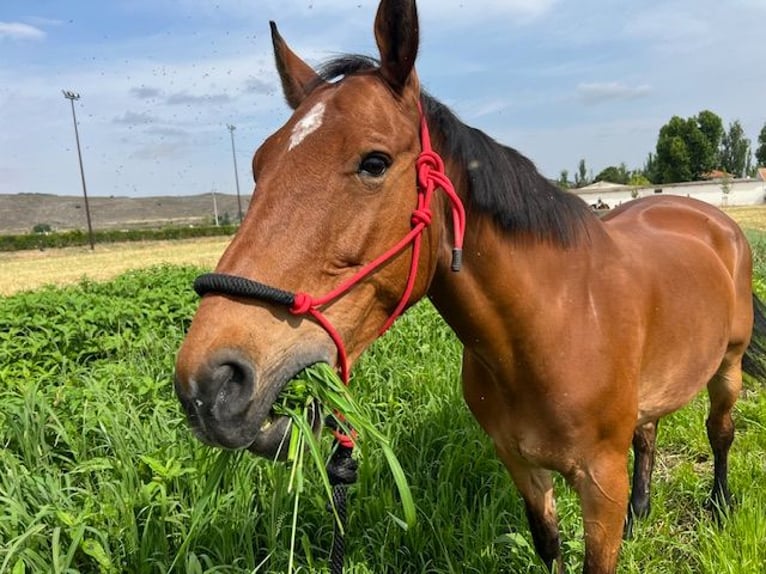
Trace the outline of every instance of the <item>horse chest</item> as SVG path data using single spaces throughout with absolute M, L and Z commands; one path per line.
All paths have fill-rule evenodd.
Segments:
M 531 378 L 528 370 L 510 368 L 509 362 L 504 362 L 505 369 L 494 370 L 489 364 L 479 360 L 469 352 L 464 359 L 463 380 L 465 399 L 476 419 L 493 440 L 498 452 L 505 456 L 521 459 L 532 465 L 567 470 L 573 466 L 569 443 L 561 438 L 576 435 L 562 430 L 580 427 L 580 423 L 567 414 L 572 410 L 569 400 L 579 401 L 567 391 L 554 392 L 544 381 Z

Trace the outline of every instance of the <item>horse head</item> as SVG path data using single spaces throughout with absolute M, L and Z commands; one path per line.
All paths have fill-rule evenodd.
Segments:
M 346 369 L 378 335 L 402 300 L 404 308 L 423 296 L 433 275 L 443 234 L 437 225 L 423 230 L 422 250 L 406 245 L 352 286 L 322 305 L 321 312 L 345 346 L 344 365 L 340 365 L 335 342 L 318 322 L 295 313 L 302 304 L 309 309 L 312 296 L 328 295 L 409 234 L 427 212 L 413 218 L 417 195 L 416 163 L 421 150 L 420 128 L 420 87 L 414 67 L 418 46 L 418 19 L 414 1 L 382 0 L 374 23 L 380 63 L 358 58 L 330 67 L 325 74 L 319 74 L 290 49 L 271 23 L 274 54 L 285 97 L 294 114 L 261 145 L 254 155 L 252 166 L 256 187 L 244 221 L 216 267 L 216 274 L 238 277 L 302 296 L 290 306 L 213 289 L 202 299 L 176 361 L 176 391 L 198 436 L 208 444 L 230 448 L 245 448 L 265 457 L 278 456 L 289 423 L 274 414 L 272 406 L 286 383 L 304 368 L 321 361 Z M 410 271 L 418 271 L 411 285 L 407 284 Z

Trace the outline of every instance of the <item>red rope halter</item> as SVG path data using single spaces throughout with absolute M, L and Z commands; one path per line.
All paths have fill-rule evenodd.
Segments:
M 432 222 L 431 204 L 436 190 L 441 188 L 451 202 L 454 240 L 452 266 L 452 271 L 459 271 L 462 263 L 462 249 L 465 226 L 465 209 L 445 171 L 444 161 L 432 148 L 429 130 L 422 106 L 419 101 L 421 152 L 416 161 L 418 187 L 417 192 L 417 204 L 411 215 L 412 229 L 396 244 L 325 295 L 316 297 L 304 292 L 290 293 L 244 278 L 216 273 L 203 275 L 195 280 L 195 290 L 201 295 L 212 292 L 262 299 L 288 306 L 293 315 L 310 315 L 328 334 L 338 349 L 338 361 L 341 379 L 348 386 L 350 376 L 348 355 L 341 335 L 320 309 L 344 294 L 402 251 L 412 243 L 412 255 L 408 276 L 403 293 L 396 307 L 379 332 L 381 336 L 403 312 L 409 300 L 415 285 L 422 241 L 422 233 Z M 353 446 L 353 439 L 335 429 L 333 433 L 340 444 L 349 447 Z
M 289 311 L 296 315 L 309 314 L 323 327 L 338 348 L 338 359 L 341 377 L 344 383 L 348 384 L 350 376 L 347 353 L 341 335 L 319 309 L 347 292 L 380 267 L 412 244 L 412 256 L 407 281 L 399 302 L 380 331 L 380 335 L 386 332 L 405 309 L 415 285 L 423 232 L 432 222 L 431 203 L 436 189 L 443 189 L 451 203 L 454 235 L 454 244 L 452 269 L 457 272 L 461 266 L 463 240 L 465 228 L 465 211 L 461 200 L 457 194 L 452 183 L 446 174 L 443 159 L 432 149 L 428 126 L 420 104 L 419 103 L 421 142 L 422 150 L 416 162 L 418 181 L 417 205 L 411 216 L 412 230 L 396 244 L 378 257 L 367 264 L 354 275 L 323 296 L 313 297 L 306 293 L 299 292 L 295 294 L 295 300 Z

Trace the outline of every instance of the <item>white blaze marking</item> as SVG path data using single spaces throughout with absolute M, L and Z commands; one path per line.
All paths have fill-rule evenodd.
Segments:
M 318 129 L 322 124 L 323 117 L 325 110 L 325 103 L 317 103 L 294 127 L 290 139 L 288 151 L 296 147 L 309 135 Z

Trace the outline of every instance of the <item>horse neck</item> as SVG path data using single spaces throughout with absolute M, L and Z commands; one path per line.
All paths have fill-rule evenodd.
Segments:
M 458 273 L 451 270 L 451 241 L 452 235 L 448 201 L 443 202 L 439 248 L 436 267 L 428 293 L 429 298 L 466 346 L 471 346 L 471 341 L 504 333 L 503 325 L 524 325 L 535 329 L 536 322 L 535 311 L 561 295 L 562 290 L 575 289 L 587 283 L 586 275 L 613 246 L 603 226 L 597 218 L 587 222 L 587 239 L 566 248 L 532 237 L 517 237 L 496 223 L 491 215 L 471 208 L 466 196 L 466 177 L 458 171 L 450 171 L 448 163 L 448 171 L 459 193 L 466 203 L 467 218 L 464 245 L 463 267 Z

